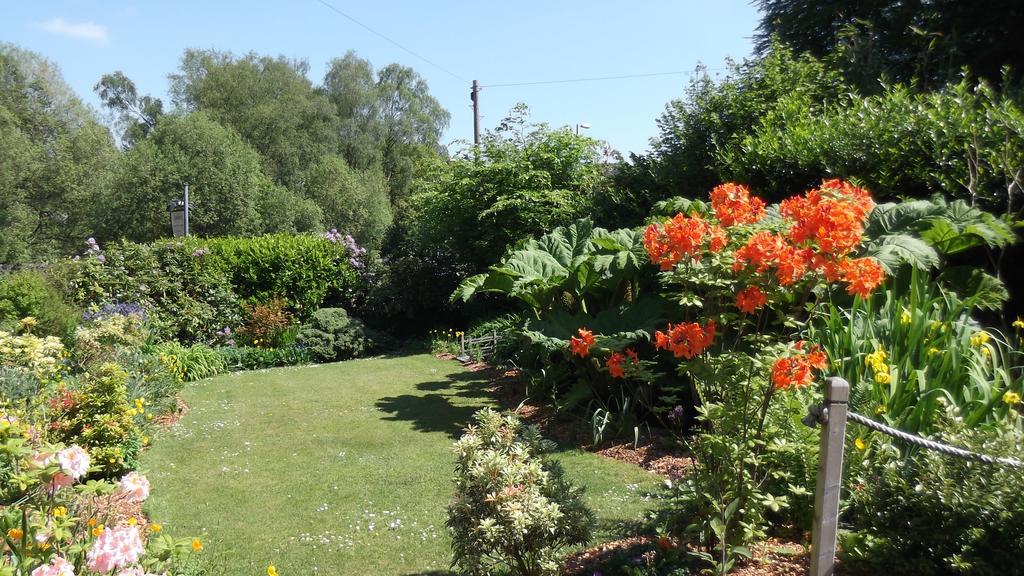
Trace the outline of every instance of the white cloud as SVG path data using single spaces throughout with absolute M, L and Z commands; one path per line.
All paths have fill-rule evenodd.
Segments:
M 54 18 L 41 24 L 41 27 L 51 33 L 68 37 L 84 39 L 100 43 L 105 43 L 108 37 L 107 28 L 92 22 L 82 22 L 78 23 L 65 21 L 63 18 Z

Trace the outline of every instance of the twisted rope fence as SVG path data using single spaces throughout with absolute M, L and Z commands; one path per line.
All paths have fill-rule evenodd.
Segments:
M 904 442 L 949 456 L 975 461 L 990 465 L 999 465 L 1024 469 L 1024 462 L 1013 458 L 991 456 L 944 444 L 896 429 L 856 413 L 848 411 L 849 384 L 841 378 L 832 377 L 827 380 L 824 405 L 812 406 L 803 423 L 813 427 L 822 424 L 820 444 L 821 451 L 816 489 L 810 572 L 811 576 L 832 576 L 835 568 L 835 553 L 842 474 L 842 465 L 847 420 L 851 421 Z

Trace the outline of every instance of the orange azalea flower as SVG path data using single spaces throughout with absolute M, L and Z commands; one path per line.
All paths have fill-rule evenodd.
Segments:
M 595 343 L 595 339 L 591 331 L 584 328 L 579 328 L 578 333 L 579 337 L 573 336 L 570 340 L 570 350 L 572 354 L 581 357 L 587 357 L 589 354 L 589 348 Z
M 763 200 L 755 196 L 751 196 L 746 186 L 729 183 L 725 183 L 714 188 L 710 193 L 711 203 L 717 219 L 726 227 L 742 224 L 752 224 L 762 219 L 765 212 L 765 204 Z
M 824 370 L 827 366 L 827 356 L 816 344 L 805 354 L 780 358 L 773 364 L 771 380 L 776 389 L 794 388 L 807 386 L 814 381 L 813 369 Z M 797 344 L 796 349 L 801 351 L 803 347 L 803 342 Z
M 780 205 L 780 214 L 793 220 L 788 235 L 793 244 L 812 244 L 820 252 L 838 258 L 850 253 L 862 240 L 864 222 L 875 205 L 867 191 L 840 180 L 829 180 L 823 182 L 820 188 L 808 192 L 804 195 L 786 199 Z
M 669 270 L 685 258 L 700 259 L 705 243 L 709 244 L 709 249 L 716 252 L 725 247 L 727 240 L 724 228 L 710 224 L 698 215 L 687 216 L 680 213 L 662 224 L 656 223 L 649 225 L 644 233 L 644 245 L 652 262 L 659 265 L 662 270 Z
M 669 323 L 667 332 L 657 331 L 655 335 L 656 348 L 670 350 L 676 358 L 683 357 L 690 359 L 700 354 L 712 344 L 716 333 L 716 325 L 714 320 L 710 320 L 704 328 L 695 322 L 673 325 Z
M 847 292 L 852 295 L 857 295 L 866 299 L 885 279 L 885 272 L 880 263 L 874 258 L 867 257 L 863 258 L 844 260 L 839 265 L 839 273 L 842 280 L 848 283 Z
M 613 378 L 625 378 L 625 372 L 623 364 L 625 359 L 624 355 L 618 352 L 612 353 L 607 362 L 609 373 Z
M 756 233 L 749 238 L 745 245 L 737 250 L 735 256 L 734 271 L 739 271 L 749 266 L 754 266 L 757 273 L 765 273 L 771 267 L 777 265 L 782 255 L 791 248 L 783 237 L 768 231 L 762 231 Z
M 736 305 L 739 310 L 747 314 L 753 314 L 758 310 L 766 305 L 767 301 L 767 297 L 758 286 L 751 285 L 739 292 L 736 296 Z

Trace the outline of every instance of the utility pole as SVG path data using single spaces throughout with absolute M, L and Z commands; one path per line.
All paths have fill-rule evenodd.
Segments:
M 480 141 L 479 112 L 479 97 L 480 87 L 477 80 L 472 81 L 471 100 L 473 104 L 474 128 L 474 145 L 478 145 Z
M 189 235 L 189 212 L 190 208 L 189 203 L 189 186 L 187 182 L 184 185 L 184 192 L 183 196 L 184 206 L 184 234 L 187 238 Z

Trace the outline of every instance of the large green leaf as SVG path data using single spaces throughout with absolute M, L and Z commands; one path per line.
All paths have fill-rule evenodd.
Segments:
M 1000 310 L 1009 296 L 1007 289 L 1001 280 L 973 266 L 954 266 L 946 269 L 939 275 L 939 282 L 943 287 L 956 293 L 967 307 L 974 307 L 991 310 Z

